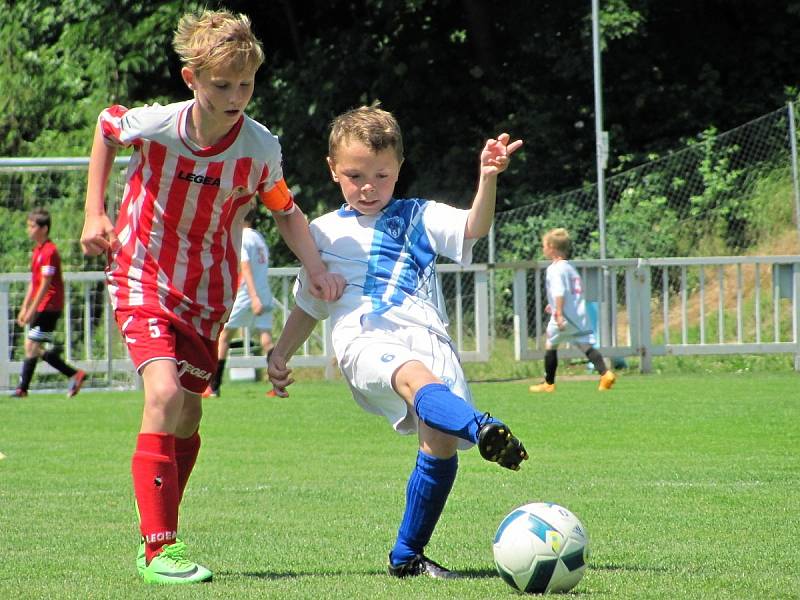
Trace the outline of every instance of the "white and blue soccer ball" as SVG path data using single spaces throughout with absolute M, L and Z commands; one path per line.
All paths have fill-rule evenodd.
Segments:
M 589 540 L 587 531 L 577 516 L 566 508 L 552 503 L 538 502 L 520 506 L 507 515 L 501 523 L 494 538 L 493 551 L 496 568 L 505 582 L 517 590 L 528 593 L 566 592 L 574 587 L 583 578 L 589 553 Z

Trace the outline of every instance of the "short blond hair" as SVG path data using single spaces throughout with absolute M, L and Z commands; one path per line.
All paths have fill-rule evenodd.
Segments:
M 555 250 L 564 257 L 569 257 L 571 250 L 571 240 L 568 231 L 564 228 L 555 228 L 548 231 L 543 237 L 543 242 Z
M 243 70 L 249 67 L 257 69 L 264 61 L 264 54 L 261 42 L 256 38 L 251 29 L 251 21 L 245 14 L 236 15 L 225 10 L 215 11 L 206 10 L 201 13 L 187 13 L 180 19 L 173 38 L 173 48 L 185 66 L 197 71 L 217 68 L 221 66 L 232 66 L 238 70 Z
M 391 113 L 380 108 L 377 103 L 370 106 L 362 106 L 348 111 L 334 118 L 330 128 L 328 156 L 334 159 L 340 147 L 353 140 L 361 142 L 375 153 L 388 148 L 393 149 L 399 162 L 403 162 L 404 152 L 402 134 L 399 124 Z

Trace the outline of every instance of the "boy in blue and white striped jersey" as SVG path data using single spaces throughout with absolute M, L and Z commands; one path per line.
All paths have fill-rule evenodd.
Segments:
M 375 106 L 362 106 L 335 118 L 330 129 L 328 164 L 333 181 L 339 185 L 346 203 L 339 209 L 314 220 L 310 225 L 311 234 L 329 271 L 343 276 L 347 285 L 339 300 L 327 304 L 309 295 L 306 275 L 302 270 L 295 285 L 296 304 L 271 355 L 268 374 L 279 396 L 292 381 L 287 361 L 309 336 L 317 321 L 331 316 L 333 344 L 338 363 L 358 404 L 367 411 L 384 416 L 399 434 L 418 433 L 419 453 L 407 487 L 405 513 L 389 558 L 388 573 L 398 577 L 425 575 L 444 578 L 456 575 L 423 555 L 441 514 L 458 470 L 457 450 L 477 445 L 483 457 L 515 471 L 528 456 L 524 447 L 503 422 L 475 409 L 458 356 L 447 331 L 436 282 L 435 263 L 440 254 L 462 265 L 471 263 L 474 241 L 487 234 L 494 218 L 497 176 L 507 169 L 512 154 L 523 144 L 504 133 L 486 142 L 480 154 L 479 185 L 469 211 L 422 199 L 397 199 L 392 196 L 403 160 L 402 132 L 393 115 Z

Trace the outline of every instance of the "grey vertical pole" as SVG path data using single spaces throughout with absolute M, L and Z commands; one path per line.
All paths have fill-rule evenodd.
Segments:
M 600 248 L 600 258 L 603 262 L 602 269 L 602 289 L 600 309 L 600 344 L 605 347 L 609 346 L 611 341 L 609 316 L 610 312 L 610 279 L 608 269 L 604 262 L 607 257 L 606 249 L 605 212 L 605 179 L 604 175 L 608 154 L 608 142 L 607 133 L 603 131 L 602 78 L 599 21 L 599 0 L 592 0 L 592 26 L 595 122 L 598 208 L 598 221 Z
M 489 338 L 489 350 L 494 349 L 495 337 L 495 265 L 496 261 L 495 246 L 495 226 L 493 222 L 488 235 L 488 256 L 489 278 L 489 289 L 488 308 L 489 328 L 488 332 Z
M 795 214 L 796 226 L 798 230 L 798 234 L 800 237 L 800 185 L 798 182 L 798 167 L 797 144 L 797 136 L 793 102 L 789 101 L 787 106 L 789 121 L 789 129 L 790 145 L 791 151 L 793 187 L 795 203 Z

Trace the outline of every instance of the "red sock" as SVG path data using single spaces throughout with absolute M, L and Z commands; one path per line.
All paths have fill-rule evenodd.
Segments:
M 172 434 L 162 433 L 139 433 L 137 440 L 137 445 L 132 460 L 132 471 L 135 495 L 140 517 L 140 531 L 145 540 L 146 559 L 148 564 L 164 544 L 174 543 L 177 535 L 179 495 L 178 488 L 178 474 L 175 455 L 175 439 Z
M 175 455 L 177 466 L 178 481 L 179 491 L 178 498 L 179 504 L 182 499 L 185 488 L 194 466 L 200 449 L 201 439 L 199 435 L 199 431 L 195 431 L 189 438 L 175 438 Z

